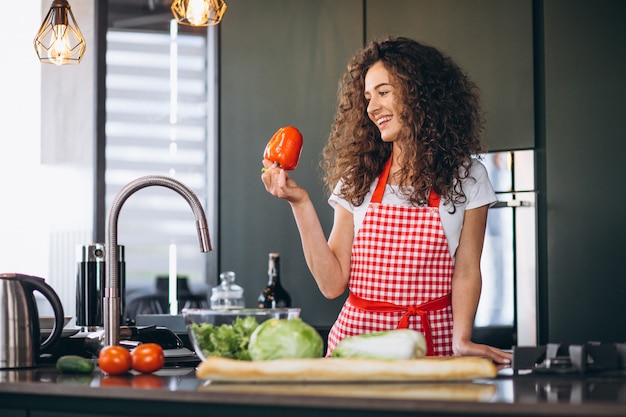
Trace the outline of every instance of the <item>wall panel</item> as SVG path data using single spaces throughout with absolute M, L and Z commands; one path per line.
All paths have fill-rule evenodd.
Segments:
M 294 306 L 302 307 L 304 319 L 316 325 L 328 325 L 334 322 L 342 300 L 327 301 L 322 297 L 305 263 L 298 232 L 288 203 L 270 196 L 265 190 L 260 179 L 262 153 L 266 143 L 278 127 L 294 124 L 304 135 L 304 147 L 298 168 L 291 173 L 294 179 L 308 190 L 317 209 L 326 232 L 330 231 L 332 212 L 320 179 L 318 164 L 321 149 L 327 138 L 336 106 L 337 83 L 351 55 L 362 45 L 362 2 L 357 0 L 334 1 L 286 0 L 240 0 L 231 3 L 221 24 L 220 177 L 220 270 L 234 270 L 241 285 L 245 288 L 247 305 L 253 306 L 267 279 L 267 254 L 273 250 L 282 254 L 281 266 L 284 285 L 291 294 Z
M 622 191 L 625 178 L 624 165 L 626 146 L 623 123 L 626 118 L 626 108 L 623 103 L 626 87 L 623 68 L 626 64 L 626 26 L 622 23 L 626 12 L 626 2 L 615 0 L 594 1 L 548 0 L 544 2 L 545 60 L 545 99 L 546 217 L 546 289 L 548 337 L 550 341 L 583 343 L 587 341 L 622 342 L 626 340 L 626 315 L 624 311 L 624 297 L 626 293 L 626 274 L 623 267 L 623 258 L 626 247 L 626 229 L 623 213 L 626 197 Z

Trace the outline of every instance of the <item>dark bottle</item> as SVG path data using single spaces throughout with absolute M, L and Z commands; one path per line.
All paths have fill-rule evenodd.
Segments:
M 281 284 L 280 279 L 280 255 L 277 253 L 270 253 L 268 263 L 268 282 L 266 288 L 261 293 L 258 298 L 258 308 L 286 308 L 291 307 L 291 297 Z

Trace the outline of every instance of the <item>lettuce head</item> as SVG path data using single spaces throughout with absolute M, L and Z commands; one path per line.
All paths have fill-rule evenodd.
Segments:
M 289 358 L 316 358 L 322 356 L 324 343 L 319 333 L 310 325 L 306 323 L 299 318 L 291 319 L 270 319 L 265 321 L 258 326 L 251 335 L 248 348 L 249 353 L 252 360 L 269 360 Z

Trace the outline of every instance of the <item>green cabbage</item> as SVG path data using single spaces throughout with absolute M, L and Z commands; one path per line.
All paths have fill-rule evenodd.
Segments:
M 319 333 L 311 326 L 298 318 L 292 319 L 269 319 L 259 325 L 251 335 L 248 348 L 249 353 L 252 360 L 270 360 L 288 358 L 316 358 L 322 356 L 324 343 Z

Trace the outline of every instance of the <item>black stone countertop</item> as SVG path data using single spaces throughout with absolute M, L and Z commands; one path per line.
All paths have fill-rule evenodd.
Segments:
M 196 378 L 194 367 L 180 367 L 165 368 L 155 374 L 147 375 L 131 374 L 119 377 L 106 377 L 98 369 L 90 375 L 61 375 L 51 364 L 34 369 L 12 370 L 0 370 L 0 416 L 186 416 L 202 415 L 211 416 L 325 416 L 435 416 L 626 416 L 626 374 L 616 373 L 612 375 L 592 376 L 507 375 L 506 369 L 495 379 L 466 382 L 375 383 L 299 384 L 212 384 Z

